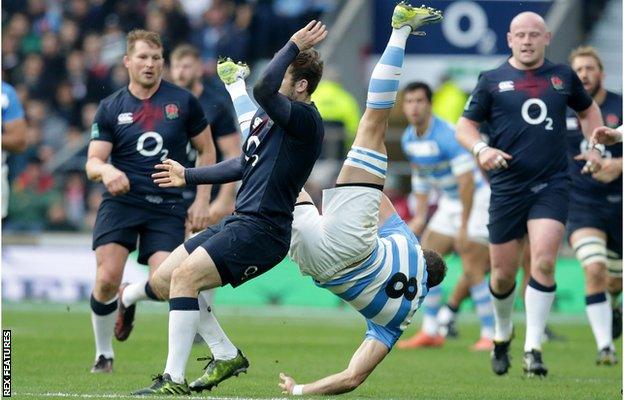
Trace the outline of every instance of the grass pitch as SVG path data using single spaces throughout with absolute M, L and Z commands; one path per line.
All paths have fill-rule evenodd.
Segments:
M 473 322 L 459 324 L 460 338 L 448 342 L 444 349 L 405 351 L 394 349 L 361 388 L 340 398 L 384 399 L 621 399 L 622 381 L 621 363 L 616 367 L 596 367 L 594 363 L 596 353 L 594 341 L 588 324 L 581 319 L 576 321 L 561 321 L 552 325 L 557 332 L 567 337 L 567 341 L 545 344 L 544 358 L 551 371 L 547 379 L 525 379 L 520 372 L 524 328 L 518 324 L 517 336 L 512 345 L 512 369 L 507 376 L 497 377 L 490 372 L 488 354 L 468 352 L 468 347 L 477 336 L 478 326 Z M 93 343 L 88 306 L 9 305 L 3 307 L 3 329 L 12 329 L 12 383 L 13 397 L 22 399 L 83 398 L 128 398 L 131 391 L 148 385 L 152 374 L 162 372 L 166 358 L 167 342 L 167 306 L 139 306 L 135 330 L 127 342 L 115 344 L 116 356 L 113 375 L 94 375 L 89 373 L 93 358 Z M 301 384 L 342 370 L 364 336 L 364 322 L 352 311 L 313 313 L 305 309 L 287 312 L 255 308 L 239 312 L 224 310 L 218 315 L 222 325 L 234 342 L 245 352 L 251 363 L 249 374 L 227 380 L 217 388 L 191 398 L 282 398 L 277 382 L 280 371 L 290 373 Z M 187 367 L 187 377 L 190 381 L 200 375 L 202 365 L 194 359 L 206 353 L 205 347 L 196 344 Z M 404 336 L 411 335 L 420 324 L 416 321 Z

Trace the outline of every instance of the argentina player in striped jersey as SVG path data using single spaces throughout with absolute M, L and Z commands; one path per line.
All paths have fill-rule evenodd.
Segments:
M 302 274 L 311 276 L 317 285 L 337 295 L 366 318 L 367 329 L 364 341 L 354 354 L 347 368 L 341 372 L 304 385 L 296 383 L 292 377 L 281 372 L 279 385 L 285 394 L 338 394 L 353 390 L 361 384 L 390 351 L 420 305 L 430 288 L 439 284 L 445 276 L 446 268 L 443 259 L 434 251 L 422 249 L 415 236 L 397 214 L 389 200 L 382 192 L 386 173 L 387 159 L 384 141 L 389 115 L 395 101 L 403 63 L 405 45 L 410 33 L 418 36 L 417 27 L 438 22 L 443 18 L 439 11 L 422 7 L 417 9 L 402 3 L 395 7 L 392 19 L 393 30 L 387 47 L 373 71 L 369 87 L 366 110 L 360 122 L 355 139 L 341 170 L 335 187 L 324 191 L 321 216 L 308 193 L 302 191 L 295 205 L 290 256 L 300 267 Z
M 480 338 L 470 349 L 480 351 L 489 351 L 493 346 L 492 342 L 494 317 L 487 282 L 483 277 L 489 268 L 488 237 L 487 225 L 490 191 L 472 157 L 455 139 L 453 126 L 432 114 L 432 92 L 430 87 L 422 82 L 411 82 L 403 90 L 403 111 L 410 125 L 405 130 L 402 139 L 402 148 L 412 167 L 412 191 L 416 200 L 416 213 L 409 223 L 410 229 L 417 235 L 422 235 L 422 246 L 446 256 L 455 250 L 461 258 L 462 264 L 461 277 L 445 305 L 441 306 L 441 287 L 432 287 L 424 303 L 424 314 L 422 330 L 411 338 L 398 342 L 398 348 L 438 347 L 443 345 L 446 336 L 452 336 L 457 312 L 462 301 L 471 294 L 481 323 Z M 426 225 L 429 194 L 434 189 L 440 193 L 437 210 Z

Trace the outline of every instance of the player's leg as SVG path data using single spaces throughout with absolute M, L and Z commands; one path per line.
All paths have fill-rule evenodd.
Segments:
M 258 107 L 253 102 L 248 94 L 245 83 L 245 79 L 250 73 L 249 67 L 243 63 L 236 63 L 229 58 L 218 61 L 217 70 L 218 75 L 225 85 L 226 89 L 230 95 L 234 106 L 241 132 L 244 140 L 248 136 L 252 119 L 256 112 Z
M 610 354 L 614 351 L 612 332 L 612 311 L 608 296 L 607 249 L 605 232 L 596 228 L 585 227 L 574 230 L 570 236 L 570 242 L 576 253 L 577 258 L 583 267 L 585 275 L 586 311 L 599 353 L 598 364 L 611 365 L 615 359 L 614 354 Z M 602 350 L 606 351 L 603 358 Z
M 117 308 L 117 291 L 121 282 L 124 268 L 129 252 L 127 248 L 116 243 L 108 243 L 97 247 L 95 251 L 97 264 L 95 285 L 91 298 L 91 320 L 95 338 L 96 352 L 96 360 L 91 372 L 95 373 L 104 372 L 112 372 L 114 354 L 112 342 L 115 319 L 115 312 Z

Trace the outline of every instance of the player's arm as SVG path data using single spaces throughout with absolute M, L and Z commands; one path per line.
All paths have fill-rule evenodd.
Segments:
M 412 184 L 412 192 L 416 200 L 415 211 L 414 215 L 408 224 L 409 227 L 416 236 L 421 235 L 426 225 L 428 206 L 428 202 L 430 190 L 430 184 L 416 173 L 416 171 L 413 171 L 411 180 Z
M 202 185 L 197 188 L 196 196 L 194 200 L 187 210 L 187 217 L 188 227 L 192 232 L 196 232 L 206 228 L 210 223 L 210 215 L 211 185 Z M 197 167 L 212 165 L 216 162 L 216 152 L 212 136 L 210 125 L 207 125 L 201 132 L 190 139 L 191 144 L 197 152 L 196 165 Z
M 581 111 L 575 111 L 579 120 L 583 134 L 587 139 L 591 143 L 592 133 L 598 128 L 603 125 L 603 119 L 599 108 L 595 101 L 592 101 L 589 107 Z M 575 159 L 580 160 L 585 160 L 586 162 L 581 171 L 583 173 L 598 173 L 602 167 L 602 162 L 603 148 L 594 145 L 590 145 L 587 151 L 576 156 Z
M 465 117 L 461 117 L 457 124 L 455 137 L 462 146 L 472 152 L 480 167 L 487 171 L 500 168 L 508 168 L 507 160 L 511 160 L 512 156 L 498 149 L 489 146 L 481 139 L 478 122 Z
M 467 244 L 467 229 L 473 202 L 474 192 L 475 186 L 473 172 L 471 170 L 456 177 L 457 181 L 459 198 L 462 205 L 461 224 L 459 234 L 457 240 L 458 252 Z
M 388 354 L 389 350 L 385 345 L 378 341 L 373 339 L 366 339 L 360 346 L 354 354 L 347 368 L 341 372 L 326 377 L 311 383 L 305 384 L 297 384 L 293 378 L 283 373 L 279 373 L 280 381 L 279 385 L 284 394 L 308 395 L 309 394 L 339 394 L 352 391 L 365 381 L 375 368 L 384 358 Z
M 232 213 L 234 209 L 236 190 L 236 184 L 233 182 L 229 182 L 221 186 L 218 195 L 212 202 L 210 206 L 210 217 L 211 223 L 215 223 L 223 217 Z M 239 133 L 235 131 L 231 133 L 217 138 L 217 143 L 223 154 L 226 159 L 239 157 L 241 153 L 241 141 Z
M 192 168 L 186 168 L 176 161 L 169 159 L 165 160 L 162 164 L 155 165 L 155 169 L 161 171 L 151 175 L 154 182 L 160 187 L 183 187 L 189 185 L 219 184 L 233 182 L 242 179 L 244 167 L 244 155 L 223 161 L 214 165 Z
M 590 145 L 594 146 L 595 144 L 611 145 L 622 142 L 622 137 L 624 133 L 624 125 L 622 125 L 616 129 L 614 129 L 604 126 L 599 127 L 594 130 L 591 137 L 590 141 Z
M 296 32 L 281 50 L 275 55 L 258 82 L 254 87 L 253 91 L 254 97 L 258 103 L 265 111 L 274 122 L 283 127 L 286 127 L 290 119 L 291 109 L 291 100 L 285 95 L 278 93 L 286 72 L 289 66 L 295 59 L 300 52 L 309 49 L 317 43 L 324 39 L 327 33 L 324 26 L 320 22 L 312 21 L 307 26 Z
M 4 122 L 2 126 L 2 139 L 1 141 L 3 150 L 13 153 L 19 153 L 24 151 L 27 146 L 26 134 L 27 124 L 23 117 L 6 122 Z
M 112 150 L 113 145 L 111 142 L 100 140 L 92 140 L 89 145 L 88 149 L 87 160 L 85 167 L 88 179 L 97 182 L 103 182 L 110 194 L 114 196 L 124 194 L 130 190 L 130 183 L 125 173 L 116 168 L 111 164 L 107 162 Z
M 609 183 L 613 181 L 622 175 L 622 158 L 613 158 L 609 159 L 604 159 L 602 163 L 602 168 L 597 172 L 592 174 L 592 178 L 604 183 Z

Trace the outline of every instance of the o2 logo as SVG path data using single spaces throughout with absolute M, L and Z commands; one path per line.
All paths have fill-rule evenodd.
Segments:
M 471 1 L 457 1 L 449 5 L 444 12 L 444 18 L 442 22 L 442 32 L 450 44 L 460 48 L 471 48 L 476 46 L 478 52 L 482 54 L 493 54 L 496 50 L 496 43 L 497 39 L 496 34 L 493 30 L 489 28 L 488 19 L 486 12 L 480 5 Z M 467 30 L 463 30 L 461 26 L 462 19 L 466 19 L 469 26 Z
M 161 154 L 160 160 L 163 161 L 167 158 L 169 151 L 168 149 L 163 149 L 163 140 L 162 136 L 158 133 L 154 131 L 146 131 L 138 137 L 136 150 L 142 155 L 148 157 L 157 156 L 155 155 Z M 155 142 L 155 144 L 151 143 Z M 149 146 L 150 148 L 146 148 Z
M 549 131 L 553 131 L 553 122 L 552 118 L 547 116 L 548 111 L 546 105 L 544 101 L 538 98 L 531 98 L 526 100 L 523 104 L 521 108 L 521 114 L 524 121 L 531 125 L 539 125 L 546 121 L 545 130 Z M 534 112 L 530 113 L 531 109 L 535 110 L 535 106 L 539 108 L 539 113 L 536 117 Z
M 255 146 L 251 152 L 255 151 L 259 145 L 260 144 L 260 140 L 257 135 L 252 135 L 248 137 L 248 138 L 246 146 L 246 153 L 250 151 L 252 147 L 252 145 L 256 145 Z M 256 154 L 253 154 L 249 156 L 245 153 L 245 160 L 247 161 L 252 160 L 251 165 L 253 168 L 257 163 L 260 157 Z

